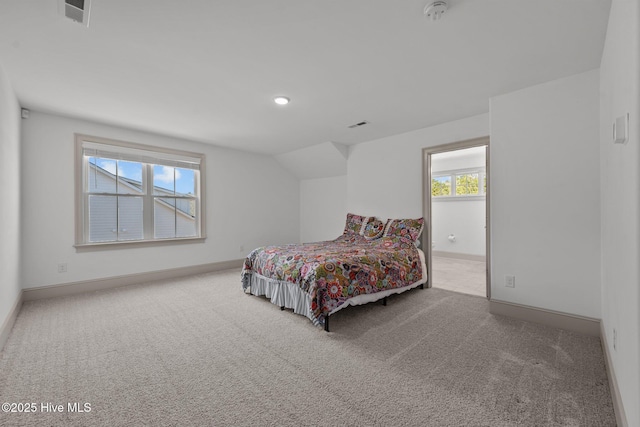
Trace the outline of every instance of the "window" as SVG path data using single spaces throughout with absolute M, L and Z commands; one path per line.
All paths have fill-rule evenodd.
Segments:
M 451 182 L 452 184 L 451 176 L 448 176 L 437 176 L 432 179 L 432 196 L 436 197 L 441 196 L 447 196 L 451 195 Z
M 204 155 L 82 135 L 76 135 L 76 246 L 92 246 L 118 243 L 149 242 L 198 239 L 204 238 L 204 206 L 202 194 L 202 184 L 204 180 Z
M 486 194 L 486 173 L 483 167 L 479 169 L 446 171 L 444 172 L 435 172 L 432 174 L 431 187 L 431 193 L 433 198 L 440 198 L 448 200 L 462 200 L 474 197 L 484 197 Z
M 465 174 L 456 175 L 455 195 L 479 195 L 479 173 L 463 173 Z

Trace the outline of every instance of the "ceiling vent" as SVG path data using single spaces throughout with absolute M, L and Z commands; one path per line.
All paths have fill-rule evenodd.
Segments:
M 347 127 L 351 129 L 363 126 L 369 124 L 369 122 L 365 121 L 360 122 L 349 126 Z
M 59 12 L 66 17 L 87 27 L 89 26 L 90 9 L 91 5 L 91 0 L 59 0 Z

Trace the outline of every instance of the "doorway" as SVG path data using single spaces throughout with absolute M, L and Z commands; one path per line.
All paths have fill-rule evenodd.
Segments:
M 422 246 L 425 252 L 429 277 L 428 286 L 490 298 L 489 160 L 489 137 L 462 141 L 423 149 L 423 214 L 426 220 L 426 231 L 423 235 Z

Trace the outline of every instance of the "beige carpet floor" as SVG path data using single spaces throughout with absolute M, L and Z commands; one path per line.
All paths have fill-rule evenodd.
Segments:
M 308 319 L 280 309 L 263 298 L 242 294 L 238 271 L 227 271 L 177 280 L 140 285 L 68 297 L 25 303 L 0 358 L 0 402 L 34 402 L 39 406 L 36 413 L 0 413 L 0 425 L 57 426 L 213 425 L 226 426 L 611 426 L 616 424 L 599 339 L 489 314 L 487 300 L 439 289 L 417 289 L 390 298 L 386 307 L 378 303 L 344 309 L 332 318 L 330 334 L 312 325 Z M 91 412 L 70 413 L 65 409 L 68 402 L 90 403 Z M 63 413 L 42 413 L 40 405 L 47 402 L 66 405 Z
M 486 262 L 438 256 L 432 256 L 433 273 L 432 276 L 432 286 L 438 288 L 474 295 L 486 297 L 487 293 L 486 288 Z

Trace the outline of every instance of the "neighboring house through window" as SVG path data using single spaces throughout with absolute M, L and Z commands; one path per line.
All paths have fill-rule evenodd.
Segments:
M 204 177 L 204 154 L 167 149 L 76 134 L 76 246 L 91 246 L 104 244 L 197 239 L 204 239 L 204 206 L 202 192 Z

